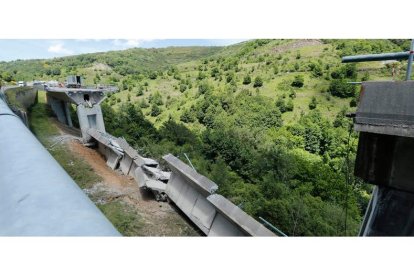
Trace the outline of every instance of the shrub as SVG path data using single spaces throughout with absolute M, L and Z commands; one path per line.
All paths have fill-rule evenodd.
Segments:
M 184 84 L 180 84 L 180 90 L 179 88 L 180 92 L 184 92 L 187 88 L 188 87 Z
M 346 83 L 342 80 L 333 80 L 330 84 L 328 91 L 329 92 L 334 96 L 336 96 L 342 98 L 353 97 L 355 94 L 355 87 L 351 84 Z
M 279 97 L 276 102 L 276 106 L 277 106 L 281 113 L 283 113 L 287 111 L 285 100 L 281 97 Z
M 142 99 L 142 101 L 140 101 L 139 106 L 141 108 L 148 108 L 149 106 L 149 104 L 144 100 L 146 99 Z
M 243 82 L 244 85 L 247 85 L 251 83 L 251 77 L 248 75 L 244 77 Z
M 254 81 L 253 87 L 262 87 L 263 83 L 262 79 L 260 78 L 262 77 L 257 76 Z
M 149 78 L 153 80 L 155 80 L 157 77 L 157 72 L 153 71 L 149 73 Z
M 292 99 L 289 99 L 286 104 L 286 111 L 293 111 L 294 109 L 294 105 Z
M 304 83 L 304 77 L 302 75 L 299 75 L 295 76 L 295 77 L 293 81 L 292 80 L 291 86 L 300 88 L 303 87 Z
M 195 121 L 196 117 L 194 111 L 189 109 L 186 109 L 182 114 L 180 117 L 180 120 L 185 123 L 193 123 Z
M 200 94 L 204 94 L 208 92 L 209 92 L 210 88 L 208 84 L 204 82 L 200 84 L 198 88 L 198 90 Z
M 317 106 L 317 101 L 315 97 L 313 96 L 310 103 L 309 104 L 309 109 L 312 110 L 316 108 Z
M 161 110 L 158 105 L 154 104 L 153 104 L 151 108 L 150 114 L 153 118 L 154 117 L 158 116 L 161 112 Z
M 357 105 L 357 100 L 354 98 L 352 98 L 350 102 L 350 107 L 356 107 Z
M 298 71 L 300 67 L 299 65 L 300 64 L 296 62 L 294 66 L 295 71 Z
M 136 94 L 137 98 L 139 96 L 142 96 L 144 94 L 143 91 L 142 87 L 139 87 L 139 88 Z

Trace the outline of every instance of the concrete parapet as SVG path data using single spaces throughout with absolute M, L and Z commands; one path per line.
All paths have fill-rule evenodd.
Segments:
M 206 177 L 200 174 L 195 171 L 190 167 L 176 157 L 171 154 L 164 156 L 163 158 L 168 164 L 170 168 L 173 172 L 177 172 L 193 187 L 199 191 L 202 195 L 207 196 L 215 192 L 218 188 L 217 184 L 212 181 Z
M 221 195 L 214 194 L 219 186 L 204 176 L 198 173 L 173 155 L 169 154 L 163 157 L 168 164 L 172 172 L 170 179 L 168 182 L 166 192 L 168 196 L 207 236 L 276 236 L 274 234 L 235 205 Z
M 141 167 L 139 167 L 135 169 L 134 174 L 134 178 L 140 188 L 146 187 L 145 186 L 146 181 L 147 183 L 148 178 Z
M 205 177 L 199 174 L 185 164 L 173 155 L 170 154 L 163 157 L 163 158 L 168 164 L 172 172 L 170 179 L 168 183 L 166 192 L 168 196 L 199 228 L 202 232 L 208 235 L 213 220 L 216 214 L 214 206 L 206 200 L 206 197 L 218 189 L 217 185 Z
M 0 151 L 0 163 L 2 167 L 0 178 L 0 236 L 120 236 L 118 232 L 101 212 L 34 136 L 11 111 L 4 102 L 0 99 L 0 143 L 2 147 Z
M 224 197 L 218 194 L 214 194 L 207 197 L 207 199 L 215 208 L 218 212 L 218 215 L 220 215 L 225 219 L 219 218 L 214 220 L 209 236 L 222 236 L 228 234 L 232 235 L 233 233 L 237 235 L 242 234 L 249 236 L 275 236 L 275 234 L 269 230 L 246 213 L 237 206 Z
M 140 158 L 141 158 L 136 150 L 130 146 L 124 138 L 120 137 L 121 138 L 117 138 L 117 141 L 120 146 L 124 151 L 124 155 L 120 162 L 120 168 L 123 173 L 123 174 L 128 175 L 134 176 L 134 171 L 137 167 L 134 162 L 135 159 Z
M 111 141 L 116 141 L 116 138 L 106 133 L 101 132 L 95 129 L 92 128 L 87 130 L 87 133 L 98 142 L 98 151 L 103 155 L 104 155 L 107 161 L 107 165 L 113 170 L 117 168 L 119 163 L 121 159 L 124 154 L 117 149 L 117 148 L 113 146 Z

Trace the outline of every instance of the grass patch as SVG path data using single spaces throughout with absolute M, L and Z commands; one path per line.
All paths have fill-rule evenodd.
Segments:
M 54 136 L 59 135 L 59 131 L 57 127 L 53 122 L 50 117 L 53 114 L 46 102 L 46 93 L 43 91 L 38 91 L 38 102 L 29 110 L 29 122 L 30 128 L 35 135 L 55 159 L 81 188 L 90 188 L 93 184 L 103 180 L 100 176 L 95 173 L 90 165 L 82 159 L 76 156 L 68 149 L 66 145 L 59 143 L 50 149 L 53 143 L 51 142 L 50 138 Z
M 143 219 L 133 208 L 122 202 L 118 201 L 114 201 L 109 203 L 97 206 L 123 236 L 143 236 L 142 232 L 144 225 Z

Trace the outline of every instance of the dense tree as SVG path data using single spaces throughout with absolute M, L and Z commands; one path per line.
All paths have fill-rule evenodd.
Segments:
M 329 87 L 328 90 L 333 96 L 336 96 L 342 98 L 353 97 L 355 94 L 355 87 L 351 84 L 346 83 L 344 80 L 336 80 L 336 79 L 331 82 Z

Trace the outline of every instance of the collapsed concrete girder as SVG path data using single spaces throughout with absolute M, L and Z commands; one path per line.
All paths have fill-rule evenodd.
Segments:
M 169 198 L 208 236 L 274 236 L 276 235 L 227 199 L 222 196 L 214 193 L 218 190 L 217 184 L 197 172 L 173 155 L 169 154 L 163 157 L 168 164 L 172 172 L 170 179 L 168 182 L 166 191 Z

